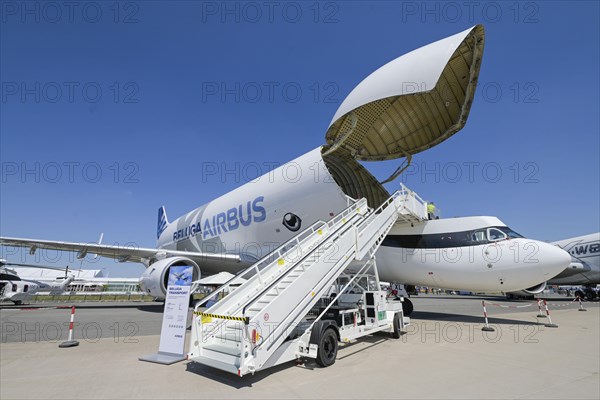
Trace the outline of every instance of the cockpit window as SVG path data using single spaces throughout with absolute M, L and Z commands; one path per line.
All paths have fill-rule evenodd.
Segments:
M 504 232 L 497 228 L 490 228 L 487 230 L 488 236 L 488 240 L 491 241 L 498 241 L 503 240 L 507 238 L 507 236 Z
M 499 229 L 505 233 L 509 238 L 522 238 L 524 237 L 511 229 L 507 227 L 498 227 L 498 229 Z
M 474 242 L 479 242 L 483 243 L 487 242 L 486 230 L 477 230 L 477 231 L 473 231 L 471 234 L 471 241 Z
M 1 274 L 0 275 L 0 280 L 5 281 L 19 281 L 21 280 L 18 276 L 9 274 L 5 274 L 3 273 Z
M 420 248 L 447 248 L 469 246 L 476 246 L 485 245 L 494 242 L 515 238 L 522 238 L 522 236 L 505 226 L 489 226 L 478 229 L 466 231 L 425 234 L 396 235 L 392 234 L 386 236 L 383 242 L 383 246 L 417 249 Z

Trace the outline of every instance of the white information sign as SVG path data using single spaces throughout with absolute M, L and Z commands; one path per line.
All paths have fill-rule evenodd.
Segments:
M 185 359 L 184 352 L 185 340 L 190 292 L 193 276 L 193 270 L 191 266 L 171 266 L 169 272 L 167 291 L 163 316 L 159 348 L 159 353 L 141 357 L 140 360 L 167 364 L 169 364 Z

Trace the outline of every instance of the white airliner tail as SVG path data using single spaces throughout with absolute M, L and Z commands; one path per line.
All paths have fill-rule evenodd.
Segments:
M 164 206 L 161 206 L 158 211 L 157 233 L 157 239 L 159 239 L 161 235 L 167 227 L 169 224 L 167 217 L 166 210 Z

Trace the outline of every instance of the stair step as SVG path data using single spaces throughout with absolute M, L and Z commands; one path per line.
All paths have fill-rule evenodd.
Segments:
M 235 345 L 241 348 L 241 344 L 243 337 L 243 331 L 239 330 L 232 330 L 220 332 L 214 335 L 214 340 L 216 343 L 220 343 L 224 344 L 227 343 L 227 346 L 233 346 Z
M 241 351 L 237 351 L 237 349 L 226 346 L 214 345 L 210 345 L 202 347 L 201 354 L 204 357 L 228 364 L 239 366 L 240 364 Z
M 224 345 L 218 344 L 211 344 L 206 346 L 205 347 L 204 345 L 203 350 L 209 350 L 211 351 L 229 355 L 236 357 L 240 357 L 241 355 L 241 349 Z
M 238 375 L 238 365 L 227 363 L 210 358 L 208 357 L 200 356 L 192 359 L 192 361 L 205 365 L 218 369 L 234 374 Z
M 235 330 L 242 331 L 244 328 L 244 322 L 238 321 L 227 321 L 225 325 L 226 328 L 224 329 L 229 330 Z

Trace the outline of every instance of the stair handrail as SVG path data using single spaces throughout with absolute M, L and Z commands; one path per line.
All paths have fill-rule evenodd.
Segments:
M 402 183 L 400 183 L 400 187 L 399 191 L 403 193 L 406 193 L 407 197 L 409 195 L 415 198 L 415 200 L 416 200 L 422 204 L 424 204 L 427 202 L 421 198 L 418 194 L 407 187 Z
M 284 321 L 298 317 L 298 315 L 305 314 L 305 310 L 314 307 L 314 303 L 311 305 L 306 305 L 302 310 L 298 311 L 297 308 L 301 305 L 299 304 L 286 316 L 285 320 L 278 324 L 274 329 L 270 330 L 269 334 L 263 337 L 261 343 L 256 346 L 252 351 L 254 356 L 257 350 L 265 344 L 269 343 L 268 349 L 273 346 L 274 342 L 280 338 L 283 333 L 285 333 L 286 326 Z M 315 302 L 319 300 L 320 296 L 315 295 L 325 290 L 328 285 L 328 282 L 322 283 L 326 279 L 324 278 L 316 284 L 319 287 L 312 291 L 315 293 L 314 300 Z M 273 335 L 277 334 L 278 332 L 278 337 L 274 340 L 270 340 Z M 351 250 L 347 253 L 350 254 L 356 250 Z M 284 329 L 284 332 L 280 332 L 280 328 Z M 342 259 L 340 257 L 340 262 Z
M 278 335 L 275 341 L 279 339 L 283 333 L 280 332 L 280 328 L 285 326 L 284 320 L 266 336 L 262 337 L 261 343 L 257 345 L 253 348 L 253 355 L 255 355 L 257 350 L 267 343 L 269 342 L 269 348 L 273 345 L 274 341 L 270 340 L 274 335 L 278 333 Z M 320 293 L 325 290 L 331 281 L 331 277 L 326 281 L 327 275 L 319 281 L 315 287 L 314 293 Z M 285 319 L 288 320 L 295 318 L 299 315 L 304 313 L 306 309 L 311 307 L 315 304 L 307 305 L 299 311 L 296 309 L 301 305 L 297 305 L 291 313 L 287 315 Z M 352 222 L 348 226 L 347 233 L 351 233 L 348 231 L 356 231 L 357 224 Z M 364 219 L 374 215 L 374 211 L 367 207 L 367 211 L 363 216 Z M 359 274 L 363 272 L 372 262 L 372 260 L 368 260 L 359 271 Z M 289 273 L 294 268 L 292 268 L 281 276 L 278 280 L 273 282 L 271 286 L 275 285 Z M 248 303 L 247 307 L 251 305 L 256 301 L 262 297 L 262 294 L 254 298 L 252 302 Z M 346 255 L 357 252 L 357 248 L 354 245 Z M 334 225 L 338 222 L 336 218 L 329 221 L 328 224 Z M 332 230 L 330 237 L 340 233 L 336 230 Z M 364 198 L 359 201 L 366 206 L 367 201 Z M 311 251 L 304 259 L 311 255 L 317 248 L 311 249 Z M 339 215 L 338 217 L 343 219 L 346 215 Z M 315 301 L 318 301 L 319 296 L 315 296 Z M 344 259 L 344 257 L 340 257 L 340 261 Z M 244 312 L 242 315 L 245 315 L 245 307 Z M 326 243 L 325 239 L 322 243 Z M 352 278 L 351 282 L 355 280 Z
M 396 200 L 402 194 L 400 190 L 395 192 L 385 201 L 372 213 L 372 217 L 360 222 L 357 227 L 359 234 L 363 232 L 367 227 L 371 225 L 380 213 Z M 406 197 L 403 201 L 403 204 L 406 199 Z
M 422 220 L 427 219 L 427 202 L 420 197 L 417 193 L 411 190 L 401 183 L 400 184 L 400 191 L 405 194 L 405 201 L 404 208 L 409 210 L 409 215 L 416 215 L 417 219 Z M 413 218 L 407 217 L 405 214 L 400 217 L 405 221 L 411 222 Z
M 323 220 L 319 220 L 288 241 L 284 243 L 272 252 L 271 252 L 245 269 L 238 273 L 221 286 L 209 293 L 195 305 L 195 311 L 217 294 L 223 291 L 235 280 L 245 275 L 252 270 L 256 270 L 257 275 L 261 270 L 257 269 L 266 259 L 272 257 L 276 251 L 280 259 L 282 256 L 281 250 L 285 247 L 289 245 L 292 241 L 296 241 L 299 237 L 311 230 L 311 234 L 317 230 L 317 226 L 323 226 L 327 223 Z M 295 245 L 286 250 L 285 254 L 312 235 L 308 235 Z M 273 262 L 271 261 L 265 265 L 269 265 Z
M 358 235 L 359 226 L 366 221 L 370 221 L 363 229 L 364 232 L 380 215 L 382 211 L 395 201 L 400 194 L 400 191 L 397 191 L 381 205 L 375 210 L 368 214 L 368 217 L 364 219 L 354 226 L 354 230 Z M 372 265 L 373 260 L 369 259 L 361 267 L 355 277 L 348 282 L 336 297 L 335 300 L 337 300 L 346 288 L 355 280 L 357 276 L 361 274 Z M 282 325 L 286 325 L 282 321 L 280 325 L 271 331 L 268 336 L 263 337 L 263 341 L 253 349 L 253 355 L 261 347 L 277 332 Z M 324 283 L 326 276 L 317 283 L 314 292 L 319 293 L 326 289 L 329 284 L 331 279 Z M 332 301 L 326 309 L 311 325 L 309 329 L 313 327 L 315 322 L 319 320 L 334 302 Z M 312 307 L 313 306 L 309 305 L 299 312 L 294 311 L 294 319 L 307 308 Z M 357 254 L 361 251 L 357 246 L 351 251 Z M 377 237 L 381 237 L 379 228 L 376 233 L 372 236 Z M 396 212 L 390 216 L 398 215 L 397 211 L 398 207 L 397 205 L 395 209 Z M 292 313 L 291 313 L 285 318 L 289 320 Z M 281 332 L 275 340 L 278 340 L 282 334 Z M 270 346 L 275 342 L 271 339 Z M 389 215 L 386 219 L 386 223 L 390 217 Z
M 330 307 L 334 305 L 336 301 L 337 301 L 350 285 L 352 283 L 362 274 L 371 267 L 373 260 L 369 258 L 363 265 L 356 273 L 353 278 L 349 280 L 341 290 L 339 290 L 335 298 L 330 301 L 330 302 L 324 309 L 316 318 L 309 327 L 307 331 L 312 329 L 315 323 L 319 321 L 323 317 Z
M 248 300 L 242 310 L 243 317 L 246 313 L 247 308 L 254 304 L 259 299 L 268 291 L 281 280 L 286 277 L 293 268 L 300 262 L 304 260 L 314 252 L 319 247 L 316 246 L 308 252 L 305 256 L 289 265 L 288 268 L 279 275 L 278 279 L 273 280 L 269 285 L 264 286 L 262 290 L 254 294 L 253 298 Z M 360 207 L 364 206 L 368 208 L 366 198 L 361 198 L 353 204 L 334 217 L 326 223 L 328 227 L 333 227 L 345 218 L 356 211 L 360 211 Z M 331 232 L 330 236 L 336 233 L 337 232 Z

